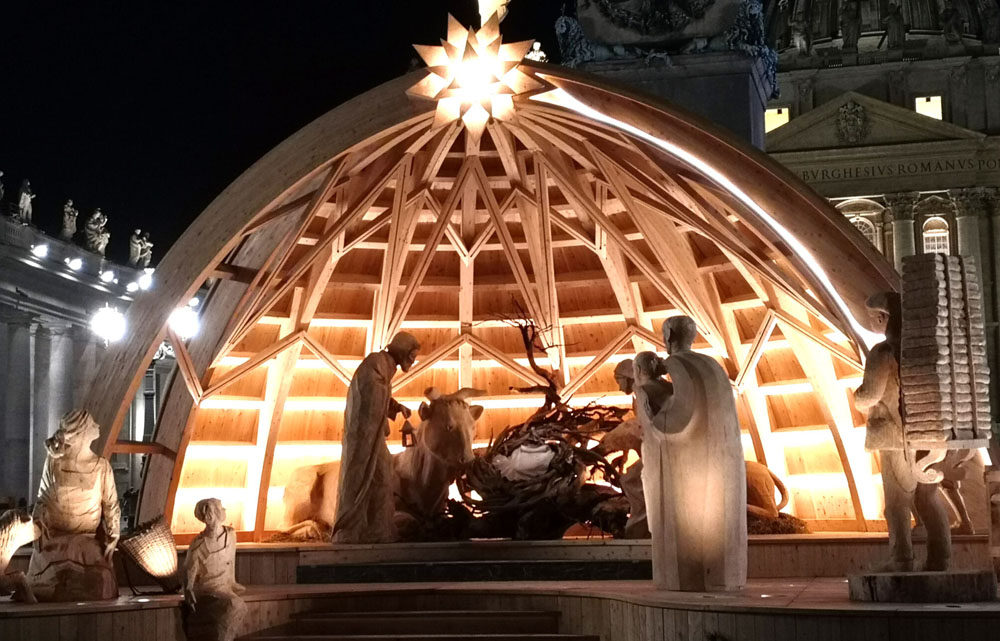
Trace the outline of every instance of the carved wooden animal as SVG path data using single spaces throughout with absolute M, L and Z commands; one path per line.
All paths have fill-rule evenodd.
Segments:
M 397 519 L 405 528 L 407 522 L 418 521 L 443 512 L 448 490 L 462 465 L 472 460 L 472 443 L 475 433 L 474 423 L 482 415 L 483 407 L 469 405 L 463 400 L 480 392 L 466 388 L 445 397 L 432 387 L 426 393 L 431 403 L 421 403 L 419 414 L 422 422 L 415 432 L 415 445 L 394 457 L 393 464 Z M 318 540 L 326 538 L 336 513 L 339 460 L 329 463 L 302 467 L 295 471 L 285 489 L 284 500 L 286 522 L 295 524 L 284 533 L 296 539 Z
M 13 555 L 17 549 L 34 541 L 39 537 L 39 532 L 30 515 L 25 510 L 8 510 L 0 515 L 0 596 L 15 593 L 20 600 L 34 604 L 36 600 L 23 572 L 14 572 L 4 574 Z
M 475 421 L 481 417 L 484 407 L 466 404 L 465 399 L 483 393 L 466 387 L 445 397 L 432 387 L 425 394 L 431 403 L 422 403 L 418 411 L 421 423 L 415 434 L 415 445 L 394 457 L 394 471 L 397 518 L 397 525 L 408 519 L 425 520 L 444 512 L 449 487 L 455 480 L 463 466 L 473 460 L 472 444 L 475 434 Z
M 779 477 L 763 464 L 753 461 L 746 461 L 747 512 L 762 518 L 777 519 L 780 510 L 787 505 L 789 498 L 787 489 Z M 779 491 L 781 498 L 779 503 L 775 503 L 775 488 Z

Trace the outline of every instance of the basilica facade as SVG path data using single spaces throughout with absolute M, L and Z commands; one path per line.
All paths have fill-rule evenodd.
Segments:
M 900 270 L 905 256 L 932 252 L 972 256 L 978 264 L 983 291 L 992 372 L 1000 371 L 997 348 L 1000 338 L 1000 297 L 996 296 L 1000 273 L 1000 59 L 993 29 L 997 7 L 988 3 L 956 6 L 963 17 L 961 38 L 953 43 L 939 21 L 940 15 L 914 3 L 902 5 L 909 29 L 898 47 L 887 49 L 876 5 L 863 4 L 862 31 L 854 50 L 829 22 L 822 22 L 809 51 L 796 48 L 791 28 L 775 40 L 780 52 L 778 80 L 780 93 L 767 104 L 765 150 L 832 203 Z M 994 382 L 992 405 L 1000 408 Z

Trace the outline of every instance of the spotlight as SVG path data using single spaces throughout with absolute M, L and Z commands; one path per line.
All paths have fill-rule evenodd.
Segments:
M 112 270 L 105 270 L 100 273 L 100 280 L 105 283 L 112 283 L 115 279 L 115 272 Z
M 91 330 L 99 337 L 109 344 L 120 340 L 125 336 L 126 330 L 126 322 L 123 314 L 116 309 L 106 306 L 97 311 L 92 317 L 90 323 Z
M 200 301 L 198 297 L 194 297 L 189 301 L 188 305 L 189 307 L 194 308 L 198 307 L 200 305 Z
M 199 321 L 197 313 L 191 307 L 185 307 L 174 310 L 168 319 L 168 323 L 170 327 L 182 340 L 186 340 L 196 335 L 199 329 Z
M 71 259 L 66 257 L 65 263 L 71 270 L 75 271 L 79 271 L 83 266 L 83 262 L 81 258 L 77 257 Z
M 139 287 L 143 290 L 147 290 L 151 287 L 153 282 L 152 275 L 154 270 L 151 268 L 146 268 L 143 274 L 138 278 L 137 282 Z
M 33 245 L 31 249 L 31 253 L 38 258 L 43 258 L 47 257 L 49 249 L 48 244 L 39 244 L 37 245 Z
M 138 283 L 134 281 L 129 283 L 128 283 L 126 287 L 127 292 L 132 293 L 136 292 L 139 288 L 140 287 Z

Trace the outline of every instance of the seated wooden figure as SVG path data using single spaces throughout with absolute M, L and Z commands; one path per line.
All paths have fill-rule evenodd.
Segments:
M 747 570 L 746 475 L 737 414 L 729 378 L 714 359 L 690 350 L 697 331 L 691 318 L 681 316 L 668 319 L 662 328 L 669 356 L 665 361 L 651 352 L 640 353 L 635 360 L 636 412 L 643 427 L 643 485 L 652 540 L 654 582 L 660 589 L 694 591 L 738 590 L 745 585 Z M 661 376 L 669 373 L 670 383 Z
M 189 611 L 185 626 L 187 637 L 190 641 L 198 640 L 213 641 L 232 641 L 237 635 L 240 621 L 246 613 L 246 605 L 239 596 L 246 589 L 235 580 L 236 535 L 233 528 L 223 525 L 227 513 L 218 498 L 202 499 L 196 504 L 194 512 L 196 518 L 205 523 L 206 527 L 191 543 L 185 559 L 185 569 L 186 573 L 184 595 Z
M 119 595 L 112 560 L 120 534 L 120 511 L 112 469 L 108 460 L 93 452 L 90 445 L 99 435 L 99 426 L 87 410 L 72 410 L 62 417 L 58 431 L 45 442 L 48 453 L 33 514 L 34 521 L 40 532 L 29 565 L 27 579 L 39 601 L 76 601 L 116 599 Z

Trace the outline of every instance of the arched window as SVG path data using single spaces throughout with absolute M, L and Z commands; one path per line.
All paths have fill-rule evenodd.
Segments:
M 934 216 L 929 218 L 923 223 L 922 232 L 923 254 L 934 253 L 950 254 L 949 226 L 946 220 L 938 216 Z
M 865 218 L 860 216 L 855 216 L 850 219 L 850 221 L 865 237 L 872 245 L 878 247 L 876 227 L 872 222 Z

